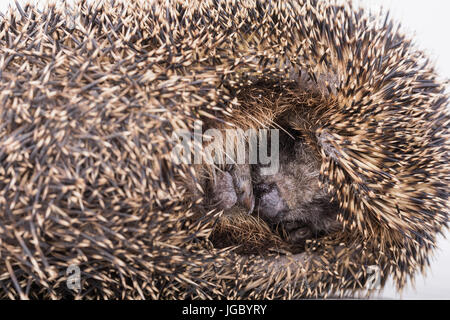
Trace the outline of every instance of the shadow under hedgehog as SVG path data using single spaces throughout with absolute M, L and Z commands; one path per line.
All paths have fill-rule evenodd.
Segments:
M 37 298 L 264 299 L 288 299 L 352 295 L 366 291 L 373 267 L 377 268 L 381 289 L 390 276 L 399 288 L 428 266 L 438 235 L 447 229 L 450 184 L 448 95 L 425 54 L 419 51 L 388 16 L 372 15 L 347 2 L 308 0 L 268 1 L 207 1 L 79 2 L 70 7 L 61 2 L 38 9 L 32 5 L 22 6 L 0 18 L 0 257 L 0 298 Z M 261 175 L 262 166 L 253 163 L 219 166 L 174 162 L 171 153 L 177 142 L 171 138 L 179 129 L 192 133 L 199 122 L 205 128 L 280 129 L 279 171 L 271 175 Z M 80 268 L 80 291 L 68 287 L 66 272 L 71 265 Z

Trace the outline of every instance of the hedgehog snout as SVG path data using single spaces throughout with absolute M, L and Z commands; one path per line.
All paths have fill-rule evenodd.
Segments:
M 288 209 L 287 205 L 283 200 L 276 185 L 268 185 L 263 183 L 255 186 L 256 200 L 256 213 L 262 218 L 269 221 L 274 222 L 278 221 L 281 213 Z

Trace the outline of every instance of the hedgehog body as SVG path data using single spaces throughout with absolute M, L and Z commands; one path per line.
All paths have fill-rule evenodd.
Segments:
M 448 227 L 448 186 L 450 182 L 448 96 L 425 55 L 414 47 L 389 18 L 374 17 L 350 5 L 311 0 L 267 1 L 209 1 L 188 2 L 183 1 L 81 2 L 68 9 L 60 3 L 40 10 L 29 4 L 2 18 L 0 24 L 0 297 L 58 298 L 62 297 L 179 299 L 184 298 L 250 298 L 287 299 L 353 293 L 364 288 L 371 266 L 379 267 L 382 285 L 390 275 L 401 289 L 405 282 L 427 266 L 439 234 Z M 216 248 L 212 241 L 218 229 L 229 234 L 231 226 L 248 224 L 257 245 L 264 242 L 271 230 L 256 218 L 222 217 L 218 210 L 200 210 L 205 202 L 202 168 L 172 161 L 171 151 L 174 146 L 171 134 L 178 129 L 192 130 L 198 121 L 213 127 L 269 127 L 280 121 L 303 136 L 318 153 L 322 181 L 339 205 L 340 232 L 308 242 L 303 252 L 292 256 L 282 240 L 270 241 L 265 253 L 242 254 L 231 248 Z M 73 264 L 81 269 L 82 288 L 77 294 L 66 287 L 66 269 Z

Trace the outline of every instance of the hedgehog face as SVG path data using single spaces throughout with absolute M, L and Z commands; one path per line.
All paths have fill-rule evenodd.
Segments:
M 280 157 L 280 170 L 275 175 L 261 175 L 261 167 L 255 166 L 253 170 L 254 191 L 256 206 L 253 212 L 271 224 L 280 224 L 287 233 L 289 241 L 297 243 L 310 238 L 315 238 L 340 229 L 336 218 L 339 207 L 333 200 L 324 187 L 320 185 L 319 176 L 320 164 L 310 148 L 300 141 L 294 141 L 292 149 L 283 147 Z
M 284 134 L 281 141 L 280 160 L 280 167 L 277 173 L 270 175 L 262 175 L 262 165 L 235 165 L 227 171 L 218 173 L 212 189 L 212 197 L 215 205 L 229 214 L 236 214 L 235 207 L 241 207 L 246 213 L 259 217 L 271 226 L 274 231 L 278 229 L 288 242 L 295 244 L 302 244 L 308 239 L 317 238 L 338 230 L 340 226 L 336 219 L 339 208 L 327 191 L 325 187 L 320 185 L 319 178 L 320 164 L 319 159 L 311 147 L 299 140 Z

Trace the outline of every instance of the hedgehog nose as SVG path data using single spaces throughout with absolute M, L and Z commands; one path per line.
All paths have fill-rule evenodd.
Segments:
M 277 187 L 263 184 L 257 186 L 258 195 L 258 201 L 257 210 L 260 216 L 271 221 L 277 221 L 283 213 L 287 208 L 279 192 Z

